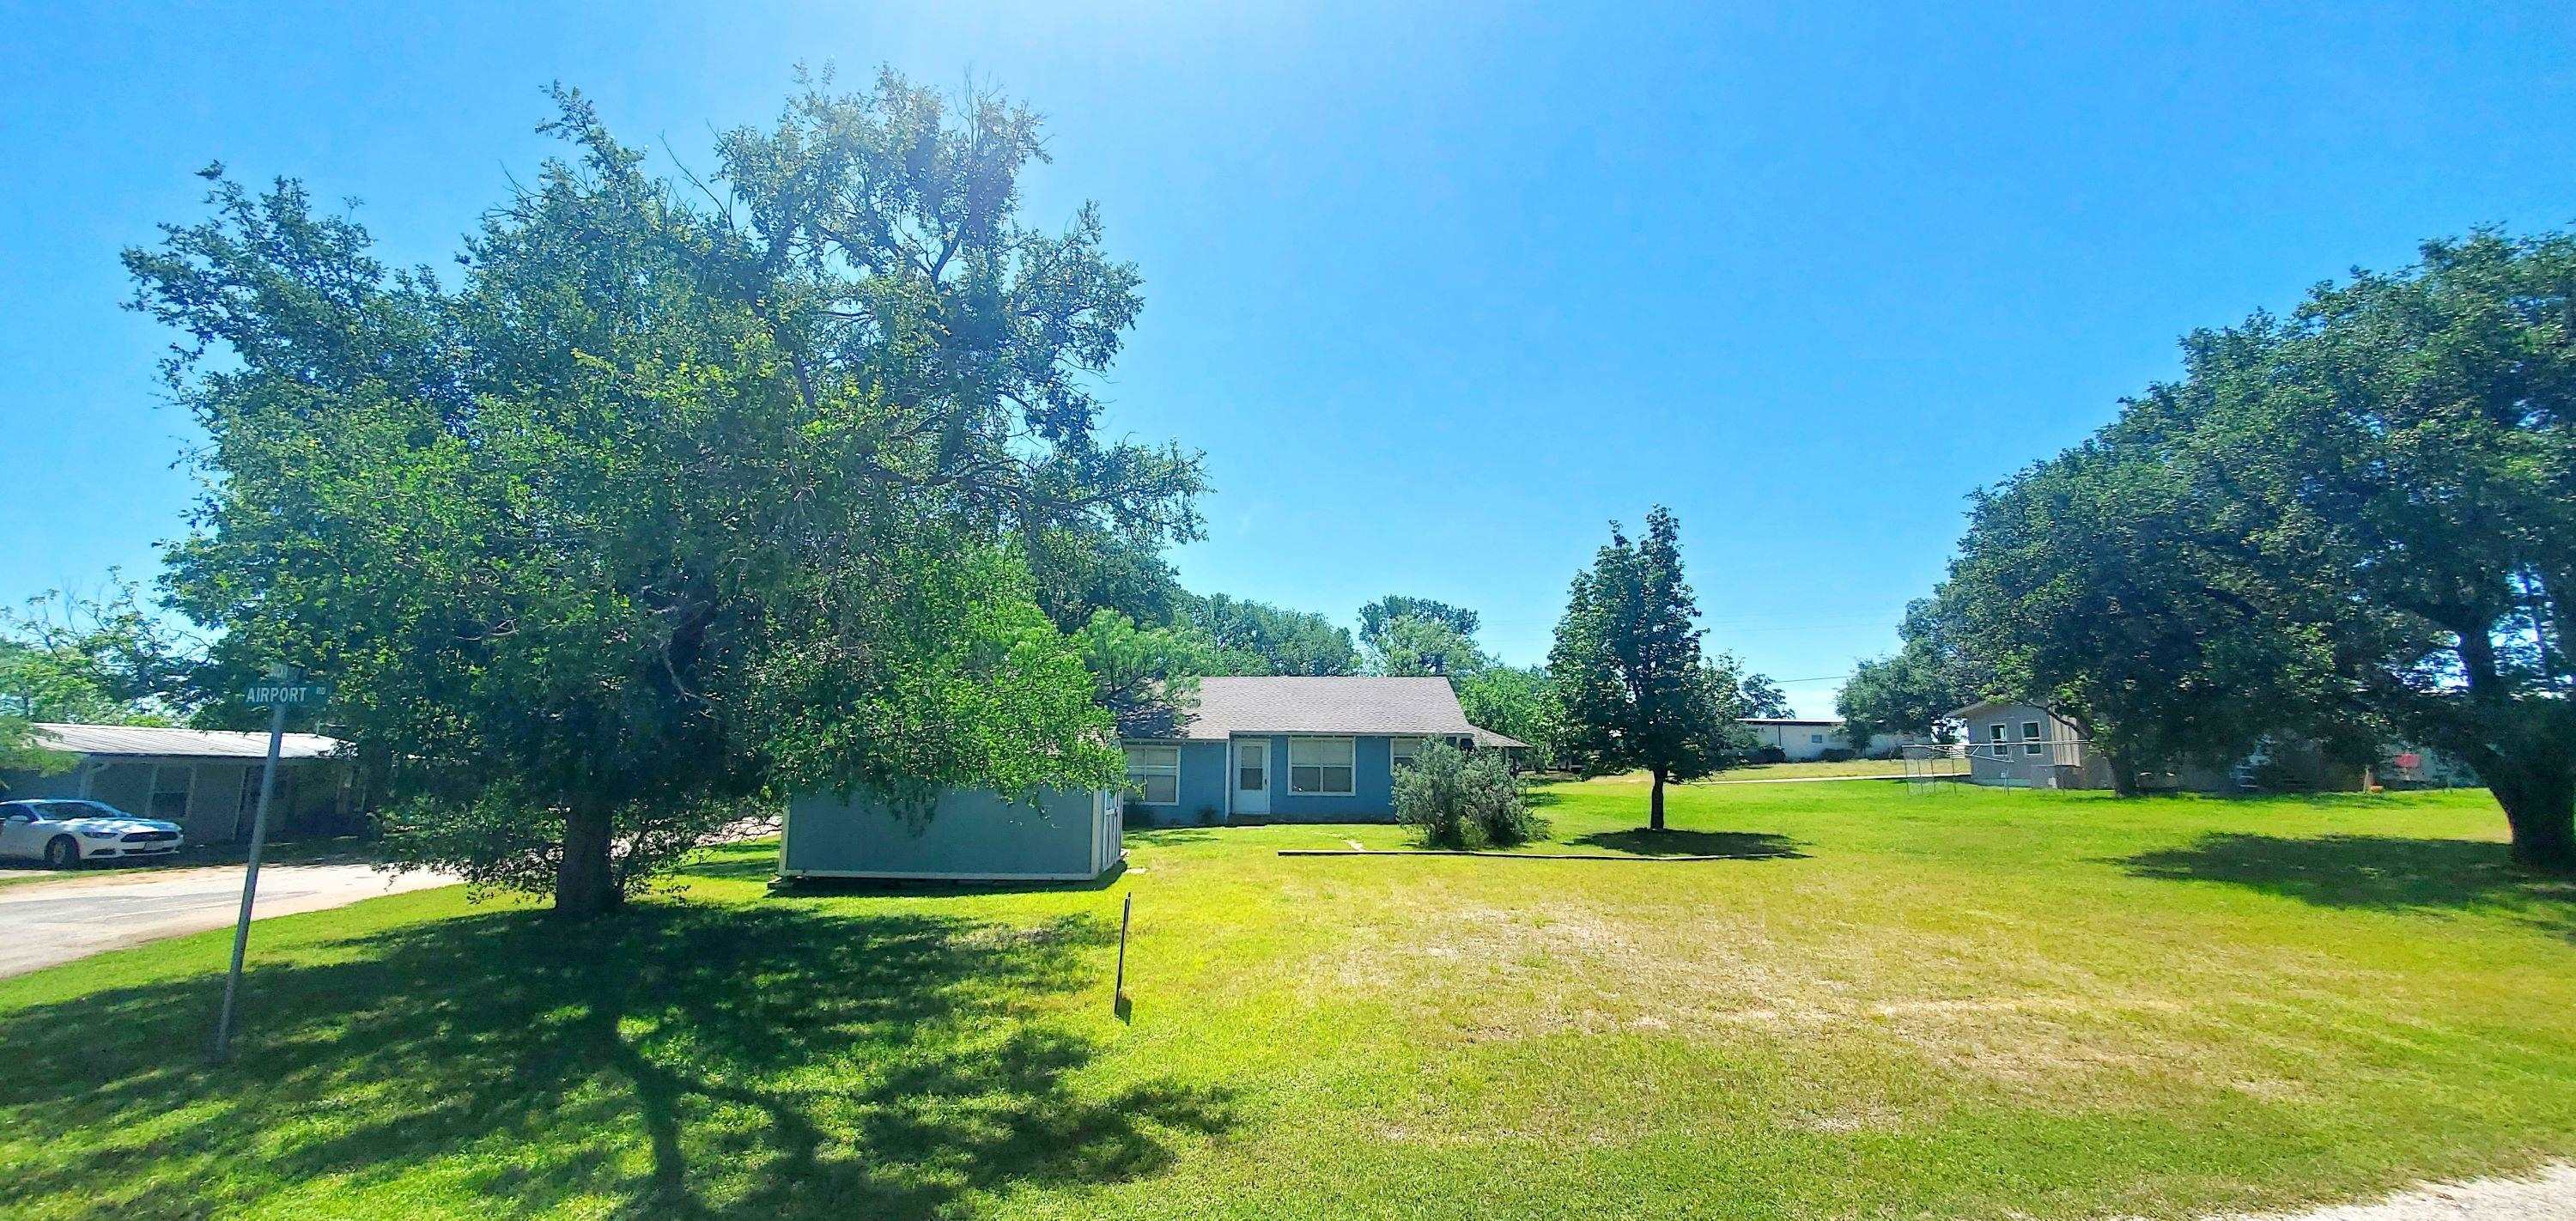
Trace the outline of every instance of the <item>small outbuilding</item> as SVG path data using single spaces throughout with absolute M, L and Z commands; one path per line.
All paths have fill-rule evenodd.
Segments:
M 1018 800 L 990 790 L 950 790 L 927 809 L 906 810 L 879 795 L 863 792 L 845 798 L 832 793 L 806 794 L 791 800 L 782 834 L 779 874 L 784 878 L 907 879 L 986 882 L 1005 881 L 1081 882 L 1099 878 L 1123 861 L 1123 804 L 1115 791 L 1046 791 Z

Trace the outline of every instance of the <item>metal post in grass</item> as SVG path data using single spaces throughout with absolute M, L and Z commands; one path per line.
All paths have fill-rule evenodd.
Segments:
M 1131 892 L 1123 897 L 1121 927 L 1113 992 L 1113 1014 L 1122 1021 L 1128 1020 L 1132 1012 L 1132 1005 L 1124 989 L 1124 963 L 1126 958 L 1128 935 L 1132 914 L 1133 896 Z
M 280 667 L 272 670 L 268 678 L 246 691 L 248 704 L 271 707 L 272 715 L 264 767 L 246 860 L 244 886 L 211 1056 L 218 1062 L 228 1059 L 239 983 L 242 975 L 270 809 L 279 763 L 286 716 L 289 707 L 317 705 L 329 697 L 327 687 L 296 682 L 292 672 Z

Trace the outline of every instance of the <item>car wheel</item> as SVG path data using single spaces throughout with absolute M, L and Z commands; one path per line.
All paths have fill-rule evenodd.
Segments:
M 50 868 L 67 869 L 77 867 L 80 862 L 80 856 L 76 842 L 69 836 L 57 836 L 48 843 L 45 850 L 45 859 Z

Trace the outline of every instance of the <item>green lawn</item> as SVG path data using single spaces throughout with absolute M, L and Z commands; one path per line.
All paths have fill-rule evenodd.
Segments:
M 1776 779 L 1801 779 L 1831 777 L 1899 776 L 1906 775 L 1907 765 L 1903 759 L 1851 759 L 1840 761 L 1814 761 L 1748 765 L 1727 770 L 1709 778 L 1705 783 L 1721 783 L 1733 781 Z
M 530 909 L 425 891 L 258 926 L 239 1062 L 213 1070 L 196 1057 L 218 990 L 224 935 L 193 936 L 0 983 L 0 1175 L 12 1215 L 558 1216 L 1330 1216 L 2159 1217 L 2367 1195 L 2415 1179 L 2514 1170 L 2576 1149 L 2576 889 L 2504 870 L 2498 813 L 2482 792 L 2226 802 L 1857 784 L 1684 786 L 1670 796 L 1675 832 L 1639 834 L 1643 787 L 1613 780 L 1545 789 L 1560 848 L 1731 856 L 1718 862 L 1275 856 L 1277 847 L 1401 844 L 1390 827 L 1197 828 L 1132 835 L 1125 875 L 1097 889 L 766 895 L 767 849 L 729 847 L 694 871 L 685 901 L 650 903 L 601 927 L 559 931 Z M 1136 898 L 1132 1025 L 1111 1017 L 1109 979 L 1120 898 Z

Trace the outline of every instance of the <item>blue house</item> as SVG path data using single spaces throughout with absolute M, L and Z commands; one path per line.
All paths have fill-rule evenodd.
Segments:
M 1392 772 L 1430 740 L 1445 739 L 1462 746 L 1510 748 L 1525 744 L 1469 724 L 1447 678 L 1433 677 L 1216 677 L 1201 679 L 1197 706 L 1185 712 L 1131 720 L 1120 727 L 1127 760 L 1130 818 L 1156 824 L 1393 820 Z
M 1121 724 L 1129 784 L 1127 792 L 1048 791 L 1014 798 L 982 789 L 942 793 L 931 810 L 905 810 L 875 794 L 818 792 L 798 795 L 788 805 L 778 866 L 782 880 L 843 878 L 991 882 L 1083 882 L 1098 878 L 1122 862 L 1125 825 L 1227 822 L 1393 820 L 1393 771 L 1432 740 L 1508 749 L 1524 744 L 1469 724 L 1446 678 L 1264 677 L 1203 679 L 1196 707 Z

